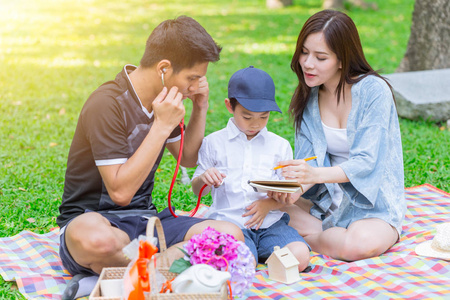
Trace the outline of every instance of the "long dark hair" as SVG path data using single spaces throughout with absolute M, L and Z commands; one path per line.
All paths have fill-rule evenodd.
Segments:
M 338 104 L 345 84 L 353 84 L 358 82 L 367 76 L 372 74 L 381 78 L 389 84 L 384 78 L 374 71 L 365 58 L 357 29 L 352 19 L 342 12 L 331 10 L 323 10 L 313 15 L 307 20 L 299 34 L 294 55 L 291 62 L 291 68 L 297 75 L 299 83 L 290 102 L 289 112 L 294 121 L 296 131 L 299 132 L 301 124 L 303 112 L 307 104 L 311 90 L 306 84 L 299 60 L 305 40 L 310 34 L 315 33 L 322 32 L 328 47 L 335 53 L 342 66 L 341 71 L 341 76 L 335 92 L 337 95 Z

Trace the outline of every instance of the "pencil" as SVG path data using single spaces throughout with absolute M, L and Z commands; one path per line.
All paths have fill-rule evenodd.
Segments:
M 273 168 L 273 170 L 275 170 L 286 167 L 288 165 L 280 165 L 278 166 Z M 303 160 L 307 161 L 312 160 L 317 158 L 317 156 L 313 156 L 311 157 L 306 158 Z

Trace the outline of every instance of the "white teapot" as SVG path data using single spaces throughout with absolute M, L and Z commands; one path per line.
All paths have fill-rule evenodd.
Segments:
M 204 264 L 197 264 L 190 267 L 184 271 L 175 278 L 172 283 L 172 289 L 174 293 L 212 293 L 219 292 L 224 282 L 225 282 L 231 278 L 231 273 L 223 271 L 219 271 L 208 265 Z

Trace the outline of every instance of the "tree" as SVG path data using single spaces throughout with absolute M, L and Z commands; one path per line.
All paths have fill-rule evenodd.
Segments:
M 266 7 L 269 8 L 279 8 L 288 6 L 293 5 L 293 0 L 266 0 Z M 321 6 L 325 9 L 340 9 L 340 10 L 344 9 L 344 0 L 323 0 L 323 5 Z M 370 3 L 366 2 L 363 0 L 347 0 L 347 2 L 349 2 L 356 6 L 360 7 L 364 9 L 370 8 L 372 9 L 376 9 L 378 8 L 376 4 L 374 3 Z
M 375 10 L 379 7 L 374 3 L 365 2 L 364 0 L 350 0 L 346 1 L 342 0 L 324 0 L 323 3 L 322 7 L 325 9 L 340 9 L 340 10 L 344 9 L 344 2 L 349 2 L 354 5 L 360 7 L 364 9 L 370 8 Z
M 411 33 L 405 55 L 396 72 L 401 72 L 436 69 L 450 68 L 450 0 L 416 0 L 412 20 Z
M 344 0 L 324 0 L 323 3 L 322 7 L 325 9 L 343 9 L 344 7 Z
M 293 4 L 293 0 L 266 0 L 266 7 L 269 8 L 279 8 L 292 5 Z

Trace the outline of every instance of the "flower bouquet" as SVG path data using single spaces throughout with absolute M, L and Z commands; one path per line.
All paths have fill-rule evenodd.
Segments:
M 207 264 L 215 268 L 220 271 L 228 271 L 231 275 L 231 285 L 232 294 L 241 297 L 244 293 L 252 284 L 255 273 L 255 266 L 253 263 L 253 255 L 245 243 L 236 240 L 232 235 L 221 233 L 208 226 L 201 234 L 194 235 L 183 247 L 184 258 L 174 261 L 169 271 L 175 273 L 180 273 L 191 266 L 197 264 Z

